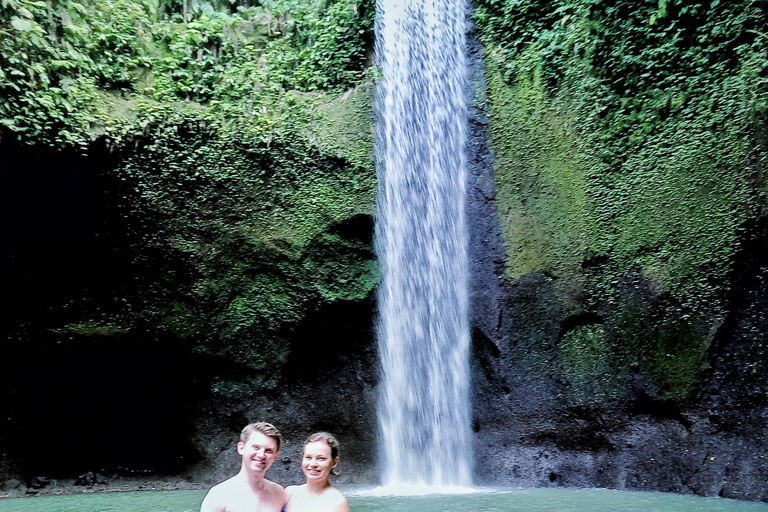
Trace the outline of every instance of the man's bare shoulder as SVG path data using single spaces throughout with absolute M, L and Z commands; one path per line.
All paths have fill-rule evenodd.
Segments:
M 265 486 L 269 492 L 280 496 L 281 497 L 286 498 L 287 496 L 286 490 L 280 485 L 274 482 L 265 479 Z
M 233 490 L 233 489 L 241 487 L 242 485 L 238 478 L 239 475 L 236 475 L 214 486 L 209 490 L 208 495 L 213 497 L 225 495 Z
M 242 485 L 240 475 L 238 474 L 213 486 L 209 492 L 212 491 L 221 492 L 226 490 L 232 487 L 236 487 Z
M 239 503 L 243 502 L 243 498 L 247 493 L 243 491 L 246 489 L 244 481 L 240 474 L 238 474 L 212 487 L 208 492 L 201 506 L 201 512 L 227 512 L 233 509 L 239 508 Z
M 224 512 L 226 509 L 226 505 L 227 497 L 234 486 L 233 482 L 236 477 L 233 477 L 212 487 L 206 495 L 201 505 L 201 512 Z

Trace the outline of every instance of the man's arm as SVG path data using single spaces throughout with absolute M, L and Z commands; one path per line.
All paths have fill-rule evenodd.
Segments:
M 217 485 L 209 491 L 202 502 L 200 512 L 225 512 L 226 509 L 221 496 L 221 492 L 219 490 Z

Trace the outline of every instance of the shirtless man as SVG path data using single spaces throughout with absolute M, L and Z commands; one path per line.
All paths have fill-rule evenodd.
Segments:
M 233 477 L 213 487 L 208 493 L 202 503 L 200 512 L 281 512 L 287 500 L 286 492 L 280 485 L 265 479 L 265 473 L 277 458 L 281 442 L 281 438 L 277 429 L 269 423 L 261 422 L 248 425 L 242 431 L 237 446 L 237 450 L 242 459 L 240 472 Z

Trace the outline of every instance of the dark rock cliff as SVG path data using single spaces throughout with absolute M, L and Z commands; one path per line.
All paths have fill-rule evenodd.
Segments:
M 619 489 L 673 492 L 768 501 L 768 437 L 765 430 L 768 407 L 768 377 L 765 371 L 765 324 L 766 270 L 765 223 L 760 214 L 739 226 L 733 244 L 739 248 L 722 264 L 731 271 L 721 280 L 710 276 L 722 310 L 707 304 L 691 315 L 668 286 L 659 286 L 659 276 L 637 267 L 616 265 L 612 249 L 600 254 L 582 251 L 577 216 L 567 210 L 584 206 L 572 192 L 552 191 L 567 181 L 578 186 L 580 160 L 572 155 L 591 150 L 579 145 L 578 136 L 547 116 L 563 116 L 568 104 L 521 92 L 532 85 L 521 78 L 506 85 L 491 76 L 491 96 L 488 100 L 483 72 L 489 61 L 495 67 L 499 53 L 483 60 L 481 46 L 473 38 L 471 53 L 477 99 L 472 116 L 471 164 L 474 183 L 469 198 L 473 270 L 473 418 L 476 483 L 485 485 L 606 487 Z M 550 252 L 542 258 L 532 248 L 539 244 Z M 548 183 L 548 173 L 555 173 L 559 184 Z M 753 172 L 735 167 L 733 174 Z M 495 182 L 489 183 L 488 176 L 495 171 Z M 696 223 L 695 213 L 684 222 Z M 586 194 L 595 192 L 587 181 Z M 543 103 L 526 111 L 537 100 Z M 706 266 L 695 271 L 704 275 Z

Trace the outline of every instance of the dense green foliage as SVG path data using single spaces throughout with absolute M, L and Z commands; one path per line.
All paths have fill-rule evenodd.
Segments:
M 187 268 L 191 274 L 152 282 L 142 293 L 151 303 L 143 310 L 153 318 L 143 320 L 170 330 L 177 336 L 194 340 L 200 351 L 221 355 L 254 368 L 277 368 L 286 356 L 290 331 L 302 320 L 306 312 L 329 302 L 364 299 L 376 284 L 378 271 L 365 230 L 361 234 L 340 229 L 345 220 L 370 213 L 376 182 L 369 167 L 354 165 L 350 147 L 347 155 L 327 152 L 307 140 L 317 124 L 328 122 L 318 110 L 312 110 L 289 93 L 274 125 L 266 132 L 249 133 L 253 126 L 230 123 L 223 127 L 216 121 L 169 111 L 158 134 L 147 145 L 141 145 L 118 172 L 138 187 L 136 245 L 153 249 L 179 261 L 168 267 Z M 344 102 L 359 102 L 358 118 L 363 124 L 367 117 L 368 96 L 363 90 Z M 362 137 L 358 144 L 370 147 Z
M 33 142 L 86 145 L 105 130 L 132 133 L 135 123 L 119 130 L 114 125 L 111 93 L 136 93 L 160 101 L 183 100 L 212 103 L 225 112 L 257 112 L 289 90 L 344 90 L 365 76 L 366 51 L 371 37 L 373 10 L 372 2 L 269 0 L 250 8 L 239 8 L 235 14 L 217 11 L 205 2 L 195 15 L 167 14 L 158 18 L 156 2 L 123 0 L 100 2 L 3 0 L 0 4 L 0 124 Z
M 365 230 L 348 228 L 370 214 L 376 185 L 371 161 L 370 98 L 366 53 L 370 48 L 374 9 L 372 0 L 268 0 L 249 2 L 155 0 L 57 1 L 0 0 L 0 136 L 38 145 L 89 152 L 95 143 L 108 145 L 119 163 L 108 171 L 124 183 L 127 191 L 119 207 L 126 218 L 135 268 L 144 273 L 133 286 L 115 292 L 113 312 L 87 315 L 51 331 L 89 337 L 123 335 L 146 330 L 173 336 L 202 351 L 260 370 L 285 360 L 291 332 L 311 310 L 333 302 L 362 299 L 372 290 L 378 276 Z M 620 398 L 634 372 L 651 381 L 658 398 L 682 400 L 690 396 L 728 308 L 724 295 L 746 221 L 765 213 L 764 126 L 768 102 L 768 41 L 765 4 L 757 1 L 610 0 L 477 0 L 475 14 L 485 48 L 500 217 L 508 250 L 510 279 L 541 270 L 556 281 L 565 315 L 600 319 L 565 331 L 552 356 L 576 403 L 595 404 Z M 274 383 L 274 374 L 263 373 L 260 384 Z
M 158 4 L 150 0 L 58 1 L 1 0 L 0 9 L 0 135 L 57 151 L 73 147 L 87 154 L 95 144 L 106 144 L 117 160 L 116 169 L 102 169 L 124 184 L 125 194 L 115 207 L 125 219 L 133 275 L 109 303 L 82 310 L 83 317 L 51 328 L 53 336 L 108 336 L 171 337 L 202 353 L 219 356 L 259 375 L 253 385 L 274 385 L 289 352 L 291 333 L 308 313 L 334 302 L 364 299 L 374 287 L 379 274 L 370 245 L 370 219 L 376 184 L 371 156 L 370 93 L 365 55 L 372 39 L 373 3 L 367 0 L 264 0 L 256 5 L 233 7 L 228 3 L 187 2 Z
M 493 144 L 497 165 L 498 206 L 509 255 L 508 273 L 512 279 L 540 269 L 561 280 L 563 294 L 579 288 L 579 300 L 568 299 L 567 315 L 595 314 L 603 323 L 578 328 L 561 339 L 562 373 L 580 400 L 592 403 L 619 398 L 631 372 L 639 372 L 654 384 L 658 398 L 683 399 L 691 394 L 720 323 L 727 313 L 728 276 L 747 220 L 763 214 L 765 206 L 764 149 L 759 143 L 768 105 L 768 37 L 763 33 L 768 17 L 764 1 L 613 0 L 600 2 L 591 0 L 478 0 L 475 14 L 486 51 Z M 605 380 L 598 391 L 585 387 L 583 375 Z

